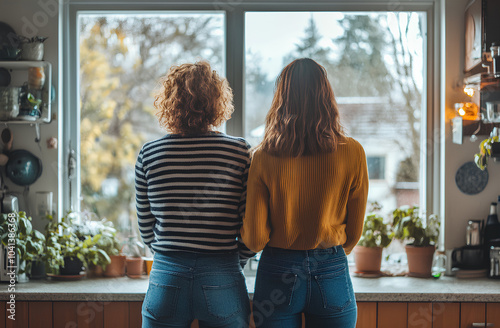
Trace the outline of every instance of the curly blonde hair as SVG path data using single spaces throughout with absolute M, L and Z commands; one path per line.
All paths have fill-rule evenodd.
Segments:
M 201 134 L 206 133 L 228 120 L 234 110 L 232 91 L 226 79 L 219 76 L 205 60 L 193 64 L 189 63 L 171 67 L 168 73 L 161 81 L 161 87 L 155 96 L 154 106 L 157 110 L 156 115 L 161 126 L 172 133 L 185 135 L 190 134 Z

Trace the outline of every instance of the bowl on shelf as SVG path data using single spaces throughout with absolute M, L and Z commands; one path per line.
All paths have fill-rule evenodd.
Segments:
M 21 50 L 19 48 L 10 46 L 3 45 L 1 46 L 0 47 L 0 60 L 8 61 L 12 60 L 16 60 Z

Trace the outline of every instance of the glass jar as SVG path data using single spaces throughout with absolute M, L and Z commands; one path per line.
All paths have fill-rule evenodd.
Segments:
M 446 256 L 445 252 L 441 251 L 437 251 L 435 254 L 433 261 L 432 268 L 432 276 L 435 278 L 440 278 L 446 271 L 447 256 Z
M 129 236 L 127 241 L 123 247 L 122 251 L 123 255 L 124 255 L 130 258 L 134 258 L 141 257 L 143 256 L 143 252 L 141 250 L 140 244 L 135 236 L 131 235 L 133 236 Z
M 495 77 L 500 77 L 500 43 L 498 42 L 493 42 L 491 48 L 490 47 L 493 64 L 493 73 Z

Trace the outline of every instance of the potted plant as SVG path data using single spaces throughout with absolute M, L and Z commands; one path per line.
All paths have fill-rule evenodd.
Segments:
M 142 257 L 141 250 L 139 246 L 140 245 L 137 239 L 134 235 L 130 235 L 127 242 L 124 246 L 123 252 L 126 257 L 126 273 L 128 277 L 134 278 L 138 278 L 143 274 L 144 270 L 144 261 Z
M 362 272 L 380 272 L 382 257 L 382 250 L 390 244 L 394 235 L 391 230 L 390 224 L 383 222 L 384 220 L 380 213 L 381 206 L 376 202 L 371 204 L 372 209 L 365 219 L 361 238 L 354 250 L 354 257 L 357 271 Z
M 76 229 L 77 225 L 72 223 L 72 220 L 67 217 L 63 217 L 60 222 L 55 222 L 51 216 L 48 216 L 51 221 L 47 226 L 46 230 L 47 248 L 47 262 L 52 274 L 71 275 L 80 275 L 81 271 L 86 268 L 91 264 L 104 266 L 110 262 L 108 255 L 102 250 L 96 247 L 96 245 L 101 236 L 97 235 L 93 236 L 89 235 L 84 235 L 83 232 Z
M 416 277 L 430 277 L 433 257 L 439 235 L 439 231 L 440 223 L 437 216 L 433 214 L 428 217 L 427 220 L 419 215 L 419 206 L 410 207 L 406 206 L 394 210 L 393 217 L 394 237 L 406 243 L 405 247 L 408 259 L 409 275 Z
M 474 160 L 475 164 L 482 170 L 485 170 L 488 164 L 488 158 L 491 157 L 496 161 L 500 158 L 500 142 L 499 131 L 497 127 L 495 127 L 492 132 L 490 137 L 482 141 L 479 146 L 480 152 L 474 155 Z
M 97 221 L 90 221 L 85 224 L 86 228 L 78 230 L 82 231 L 86 231 L 86 235 L 90 235 L 94 238 L 95 244 L 90 250 L 89 259 L 90 272 L 95 276 L 106 276 L 110 277 L 125 276 L 125 256 L 120 254 L 121 246 L 117 238 L 117 232 L 112 222 L 105 219 Z
M 18 260 L 16 264 L 18 272 L 18 281 L 27 281 L 26 274 L 30 275 L 32 267 L 32 262 L 41 258 L 44 248 L 45 238 L 43 234 L 32 228 L 31 217 L 28 217 L 25 212 L 21 211 L 7 214 L 2 214 L 2 219 L 0 225 L 0 233 L 2 244 L 2 251 L 9 246 L 10 233 L 15 232 L 15 248 L 17 252 L 16 256 Z
M 29 38 L 23 36 L 19 36 L 20 45 L 21 51 L 21 60 L 39 61 L 43 60 L 44 52 L 44 43 L 47 39 L 47 37 L 36 36 Z

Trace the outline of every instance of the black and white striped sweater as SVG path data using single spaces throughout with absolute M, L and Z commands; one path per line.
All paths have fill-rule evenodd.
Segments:
M 245 260 L 255 254 L 238 241 L 246 199 L 246 184 L 250 162 L 249 145 L 244 139 L 228 136 L 222 133 L 212 132 L 204 135 L 184 136 L 172 134 L 145 144 L 139 154 L 135 168 L 136 202 L 139 227 L 142 239 L 149 247 L 158 252 L 185 251 L 204 253 L 219 253 L 239 251 L 240 259 Z

